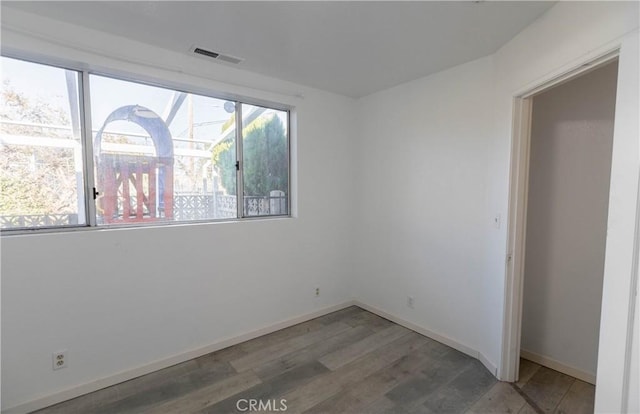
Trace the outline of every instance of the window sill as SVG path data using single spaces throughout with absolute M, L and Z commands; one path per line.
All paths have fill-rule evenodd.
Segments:
M 256 216 L 237 218 L 210 220 L 181 221 L 145 224 L 123 224 L 104 226 L 91 226 L 87 225 L 51 227 L 44 227 L 29 229 L 4 229 L 0 230 L 0 237 L 4 238 L 6 237 L 32 235 L 55 234 L 59 234 L 77 232 L 84 232 L 120 230 L 158 229 L 159 228 L 193 226 L 217 224 L 236 223 L 259 221 L 265 221 L 288 219 L 296 218 L 290 214 L 288 215 Z

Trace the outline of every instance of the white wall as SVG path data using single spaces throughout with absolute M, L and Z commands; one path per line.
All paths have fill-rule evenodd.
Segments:
M 596 372 L 604 264 L 617 75 L 617 61 L 605 66 L 534 97 L 531 130 L 528 201 L 521 348 L 580 371 L 595 379 Z
M 357 187 L 356 208 L 360 221 L 356 258 L 358 271 L 357 298 L 366 303 L 456 341 L 478 351 L 483 327 L 483 246 L 486 242 L 484 232 L 489 223 L 484 215 L 485 193 L 486 144 L 491 125 L 492 58 L 488 57 L 363 98 L 360 102 L 359 165 L 356 178 Z M 407 308 L 407 296 L 415 296 L 414 309 Z
M 350 163 L 353 134 L 353 100 L 343 97 L 231 69 L 96 32 L 3 9 L 2 46 L 43 54 L 192 86 L 294 105 L 298 132 L 293 138 L 295 162 L 295 218 L 148 228 L 100 230 L 2 237 L 2 405 L 3 409 L 239 335 L 353 299 L 348 280 L 352 272 L 349 209 L 353 184 Z M 70 367 L 53 372 L 51 368 L 51 352 L 67 348 Z M 179 67 L 183 74 L 156 69 L 150 65 Z M 314 298 L 314 287 L 321 287 L 321 297 Z M 31 33 L 27 36 L 17 32 L 22 28 Z M 83 53 L 84 48 L 94 49 L 96 53 Z
M 361 218 L 356 237 L 357 278 L 356 295 L 367 303 L 473 347 L 492 365 L 498 366 L 500 378 L 504 367 L 502 342 L 505 289 L 505 272 L 510 159 L 514 97 L 611 48 L 621 45 L 620 65 L 607 241 L 604 294 L 598 371 L 603 379 L 598 383 L 596 403 L 598 412 L 617 412 L 621 410 L 627 313 L 621 307 L 628 305 L 638 175 L 637 72 L 638 2 L 560 2 L 489 58 L 482 59 L 369 96 L 359 102 L 359 174 L 356 185 L 367 205 L 359 204 L 357 210 Z M 406 309 L 405 302 L 408 293 L 416 297 L 415 310 Z M 494 229 L 493 219 L 498 214 L 502 219 L 501 229 Z M 607 341 L 603 331 L 616 340 Z M 386 208 L 389 199 L 395 204 Z

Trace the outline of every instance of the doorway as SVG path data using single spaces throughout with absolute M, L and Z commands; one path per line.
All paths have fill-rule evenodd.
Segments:
M 521 357 L 544 366 L 595 385 L 605 251 L 618 64 L 615 60 L 531 97 L 532 107 L 527 194 L 521 350 Z
M 611 166 L 611 147 L 615 101 L 618 52 L 614 50 L 519 96 L 514 99 L 514 140 L 512 150 L 512 162 L 509 222 L 509 248 L 507 258 L 507 275 L 505 321 L 505 334 L 503 338 L 503 364 L 501 379 L 514 382 L 518 377 L 521 344 L 538 349 L 539 353 L 523 347 L 525 351 L 548 357 L 541 363 L 568 371 L 570 375 L 592 382 L 595 378 L 602 279 L 606 229 L 609 175 Z M 587 289 L 589 293 L 589 318 L 578 309 L 566 309 L 562 312 L 562 306 L 579 300 L 578 289 L 570 289 L 584 282 L 567 280 L 558 285 L 557 274 L 581 275 L 581 267 L 590 269 L 591 288 Z M 553 124 L 541 135 L 550 135 L 546 142 L 533 136 L 534 108 L 537 103 L 539 107 L 535 114 L 542 115 L 547 108 L 547 116 L 560 110 L 551 106 L 564 104 L 566 109 L 560 111 L 567 119 L 548 119 Z M 608 77 L 609 98 L 607 121 L 603 121 L 603 114 L 596 111 L 602 90 L 596 92 L 590 99 L 587 93 L 597 77 Z M 553 294 L 545 298 L 529 300 L 530 306 L 525 306 L 525 273 L 544 274 L 537 293 Z M 594 182 L 587 177 L 595 171 L 599 183 L 597 220 L 581 206 L 586 203 L 591 207 L 589 188 Z M 576 330 L 591 332 L 589 350 L 577 359 L 567 358 L 559 349 L 569 350 L 582 347 Z M 596 149 L 579 141 L 595 128 L 609 137 L 600 140 Z M 593 163 L 589 157 L 599 153 L 599 167 L 581 174 L 578 167 Z M 570 198 L 562 202 L 561 198 L 572 192 L 576 187 L 582 189 L 581 204 Z M 559 346 L 551 344 L 557 332 L 572 333 L 576 336 L 566 335 Z M 576 321 L 565 329 L 571 314 L 592 322 Z M 538 315 L 539 321 L 532 323 L 523 323 L 523 316 Z M 561 140 L 556 133 L 571 131 L 572 127 L 578 131 Z M 537 205 L 537 211 L 528 216 L 529 201 Z M 531 229 L 534 237 L 527 252 L 527 233 Z M 574 90 L 573 96 L 563 97 L 563 89 Z M 551 236 L 556 238 L 554 243 L 545 243 L 543 238 Z M 531 168 L 541 169 L 541 173 L 530 176 Z M 584 246 L 586 240 L 591 242 L 591 251 Z M 595 119 L 595 124 L 589 127 L 589 116 Z M 554 303 L 564 296 L 567 303 Z M 539 340 L 537 344 L 529 340 L 537 335 Z M 550 322 L 552 329 L 545 331 L 544 326 Z M 602 131 L 602 122 L 608 125 L 608 130 Z M 530 183 L 537 188 L 530 195 Z M 536 286 L 534 277 L 530 276 L 528 280 Z M 527 269 L 527 254 L 532 257 Z M 598 250 L 599 254 L 587 253 Z M 540 286 L 550 281 L 545 288 Z M 576 231 L 572 233 L 570 223 Z

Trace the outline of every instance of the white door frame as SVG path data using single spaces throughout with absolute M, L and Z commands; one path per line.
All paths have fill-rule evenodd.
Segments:
M 533 97 L 551 88 L 610 62 L 619 57 L 619 46 L 617 45 L 595 56 L 590 56 L 579 62 L 574 62 L 571 67 L 538 83 L 515 95 L 513 99 L 513 116 L 510 177 L 506 267 L 504 325 L 502 343 L 502 355 L 500 379 L 511 382 L 517 381 L 519 374 L 520 344 L 521 338 L 523 291 L 525 254 L 526 226 L 529 167 L 532 104 Z

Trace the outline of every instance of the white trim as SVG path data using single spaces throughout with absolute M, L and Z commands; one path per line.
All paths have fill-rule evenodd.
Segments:
M 221 340 L 206 346 L 170 356 L 162 359 L 86 383 L 52 394 L 39 398 L 2 410 L 2 414 L 19 414 L 31 412 L 105 388 L 162 369 L 235 345 L 318 317 L 358 304 L 354 301 L 348 301 L 340 304 L 334 305 L 278 322 L 274 324 L 249 332 Z
M 94 174 L 94 156 L 93 139 L 89 77 L 86 71 L 78 71 L 79 99 L 79 119 L 81 130 L 81 136 L 83 155 L 83 170 L 85 209 L 86 218 L 85 222 L 87 226 L 91 227 L 97 225 L 96 210 L 96 201 L 94 191 L 96 185 Z
M 407 328 L 420 334 L 430 338 L 446 345 L 472 357 L 479 360 L 495 377 L 497 373 L 496 365 L 481 353 L 473 348 L 447 336 L 435 332 L 431 330 L 393 315 L 375 307 L 366 304 L 355 299 L 354 304 L 359 307 Z
M 553 87 L 555 87 L 572 80 L 579 76 L 595 70 L 608 63 L 609 63 L 618 58 L 620 45 L 609 50 L 608 48 L 605 52 L 597 54 L 589 60 L 579 65 L 579 67 L 572 67 L 567 70 L 560 73 L 548 81 L 526 92 L 521 95 L 522 98 L 529 98 L 544 92 Z
M 544 366 L 557 371 L 568 375 L 589 383 L 595 385 L 596 375 L 592 373 L 584 371 L 556 360 L 552 358 L 522 349 L 520 352 L 522 358 Z
M 638 305 L 638 287 L 640 271 L 640 176 L 638 182 L 638 190 L 636 206 L 636 226 L 634 238 L 634 255 L 631 282 L 631 294 L 629 300 L 629 315 L 627 341 L 625 359 L 625 373 L 623 383 L 623 396 L 627 397 L 622 400 L 622 412 L 628 413 L 628 405 L 630 401 L 630 384 L 632 373 L 632 359 L 634 336 L 637 338 L 640 332 L 636 332 L 636 323 L 635 319 L 637 314 L 636 309 Z
M 243 121 L 242 102 L 236 100 L 235 105 L 235 127 L 236 171 L 236 208 L 237 210 L 236 215 L 239 219 L 245 217 L 244 205 L 245 207 L 243 168 L 244 168 L 243 149 Z
M 524 263 L 526 220 L 526 214 L 528 187 L 529 156 L 532 104 L 530 99 L 516 99 L 514 101 L 514 136 L 512 145 L 510 183 L 508 226 L 508 238 L 506 258 L 505 304 L 503 344 L 503 351 L 499 379 L 506 381 L 517 381 L 519 374 L 519 349 L 520 345 Z
M 484 354 L 479 351 L 477 351 L 477 358 L 493 376 L 497 378 L 497 368 L 496 364 L 489 360 Z
M 530 97 L 536 94 L 538 94 L 551 87 L 567 81 L 579 74 L 584 74 L 618 57 L 624 40 L 629 35 L 634 33 L 639 29 L 634 29 L 630 31 L 595 49 L 594 49 L 546 74 L 512 91 L 512 96 L 518 98 Z

